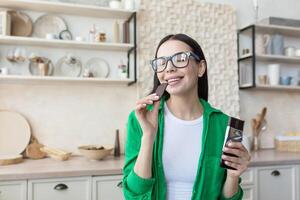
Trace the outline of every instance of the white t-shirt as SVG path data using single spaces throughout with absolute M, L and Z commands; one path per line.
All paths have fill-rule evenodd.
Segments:
M 193 188 L 194 182 L 196 177 L 198 166 L 198 162 L 200 157 L 202 140 L 203 122 L 203 116 L 197 119 L 191 121 L 187 121 L 176 118 L 170 111 L 165 102 L 164 110 L 165 114 L 163 150 L 163 165 L 167 188 L 167 200 L 187 200 L 191 199 Z

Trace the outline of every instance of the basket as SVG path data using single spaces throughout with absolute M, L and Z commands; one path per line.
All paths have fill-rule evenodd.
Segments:
M 275 141 L 275 146 L 276 150 L 280 151 L 293 152 L 300 152 L 300 136 L 276 136 Z

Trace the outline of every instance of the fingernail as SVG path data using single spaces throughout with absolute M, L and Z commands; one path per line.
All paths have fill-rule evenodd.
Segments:
M 233 145 L 231 141 L 230 143 L 229 141 L 228 146 L 232 146 Z
M 227 157 L 224 155 L 222 155 L 222 158 L 225 159 Z
M 159 99 L 159 96 L 155 96 L 154 99 Z

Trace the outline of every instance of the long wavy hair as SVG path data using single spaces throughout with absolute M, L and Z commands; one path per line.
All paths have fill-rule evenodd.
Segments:
M 165 42 L 169 40 L 176 40 L 181 41 L 185 43 L 190 46 L 193 52 L 194 53 L 200 58 L 200 62 L 202 60 L 206 61 L 204 54 L 201 47 L 200 46 L 195 40 L 187 35 L 183 34 L 171 34 L 166 36 L 159 42 L 155 54 L 155 58 L 157 58 L 157 53 L 161 45 Z M 205 70 L 205 73 L 201 76 L 203 77 L 198 77 L 198 97 L 203 99 L 207 101 L 208 99 L 208 85 L 207 70 Z M 155 92 L 156 89 L 160 84 L 159 80 L 156 73 L 154 73 L 154 81 L 153 88 L 150 94 Z M 163 96 L 169 97 L 170 95 L 166 90 Z

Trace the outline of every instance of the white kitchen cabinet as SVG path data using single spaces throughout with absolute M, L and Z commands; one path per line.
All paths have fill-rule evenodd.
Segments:
M 250 167 L 242 176 L 242 181 L 241 185 L 244 191 L 244 200 L 280 200 L 284 199 L 289 200 L 300 200 L 299 194 L 299 190 L 300 172 L 299 174 L 300 166 L 298 165 L 275 165 L 271 166 L 255 167 Z
M 254 200 L 254 194 L 255 196 L 254 187 L 252 186 L 243 186 L 244 196 L 243 195 L 243 200 Z
M 0 200 L 26 200 L 27 194 L 27 181 L 8 181 L 4 182 L 0 182 Z
M 247 171 L 244 172 L 241 177 L 242 179 L 241 185 L 243 189 L 244 193 L 243 200 L 254 200 L 255 198 L 255 178 L 256 180 L 255 173 L 255 169 L 253 168 L 248 168 Z
M 297 180 L 296 182 L 297 172 L 297 167 L 293 166 L 272 166 L 274 167 L 258 168 L 257 171 L 257 193 L 258 199 L 265 199 L 280 200 L 284 199 L 293 200 L 297 200 L 300 199 L 296 197 L 296 190 L 300 189 L 296 186 Z
M 93 177 L 93 200 L 124 200 L 124 199 L 120 182 L 122 181 L 122 176 L 101 176 L 97 177 Z
M 73 178 L 69 178 L 51 179 L 29 180 L 28 183 L 28 200 L 91 200 L 91 177 L 77 177 Z

